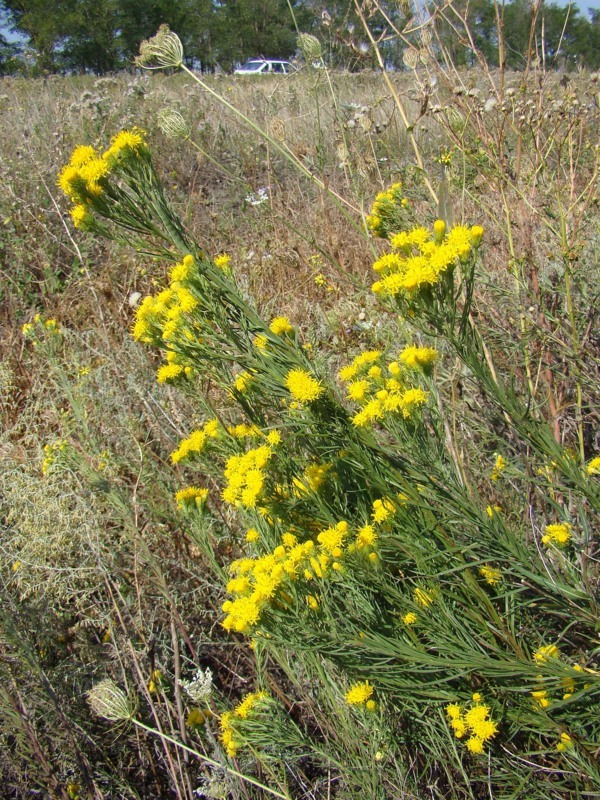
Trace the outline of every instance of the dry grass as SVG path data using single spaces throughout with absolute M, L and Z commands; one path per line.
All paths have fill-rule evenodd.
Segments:
M 154 727 L 196 746 L 200 740 L 218 753 L 213 722 L 202 735 L 186 729 L 178 677 L 209 666 L 226 702 L 251 689 L 258 673 L 283 700 L 299 692 L 299 706 L 290 705 L 294 719 L 306 718 L 326 742 L 333 763 L 344 758 L 350 719 L 336 731 L 333 710 L 314 676 L 335 684 L 319 662 L 296 662 L 287 652 L 262 664 L 243 642 L 227 637 L 217 624 L 223 591 L 218 573 L 236 552 L 228 530 L 237 524 L 221 507 L 212 508 L 219 526 L 181 520 L 170 499 L 182 476 L 167 461 L 173 446 L 201 414 L 196 397 L 155 385 L 155 358 L 130 343 L 131 293 L 146 293 L 164 280 L 165 265 L 117 244 L 74 233 L 55 178 L 76 144 L 106 142 L 118 128 L 145 127 L 158 169 L 178 214 L 208 254 L 231 253 L 241 288 L 268 317 L 280 312 L 300 326 L 320 359 L 333 347 L 338 361 L 361 344 L 385 340 L 387 324 L 367 289 L 377 244 L 365 237 L 362 217 L 379 190 L 402 178 L 417 217 L 436 218 L 394 99 L 379 74 L 333 75 L 333 92 L 322 74 L 314 72 L 257 82 L 216 76 L 210 85 L 277 139 L 356 211 L 344 211 L 220 105 L 180 75 L 127 75 L 30 81 L 4 79 L 0 86 L 1 181 L 0 394 L 2 471 L 0 720 L 6 797 L 192 797 L 192 789 L 224 778 L 142 732 L 124 731 L 119 740 L 89 713 L 83 694 L 106 674 L 141 698 L 143 719 Z M 576 198 L 596 175 L 597 85 L 584 74 L 562 85 L 558 76 L 544 76 L 533 110 L 527 99 L 539 76 L 508 75 L 505 109 L 484 110 L 492 92 L 482 71 L 460 72 L 461 85 L 428 86 L 425 71 L 392 76 L 392 85 L 406 108 L 433 187 L 446 186 L 456 218 L 486 226 L 487 256 L 476 313 L 505 370 L 514 365 L 520 383 L 530 385 L 563 444 L 576 448 L 581 429 L 587 453 L 598 452 L 596 323 L 598 222 L 593 195 L 570 218 L 573 317 L 578 333 L 576 371 L 568 370 L 572 333 L 567 305 L 556 290 L 565 273 L 564 244 L 556 233 L 557 185 Z M 376 740 L 369 741 L 369 760 L 355 753 L 343 779 L 308 762 L 289 768 L 297 798 L 386 796 L 396 779 L 396 796 L 411 797 L 404 766 L 390 755 L 384 780 L 361 772 L 379 753 Z M 473 387 L 462 397 L 467 378 L 455 362 L 440 374 L 440 389 L 448 406 L 448 424 L 461 448 L 489 448 L 509 434 L 500 415 L 480 431 L 461 425 L 461 404 L 478 406 L 489 416 L 485 398 Z M 158 111 L 167 106 L 181 111 L 203 156 L 185 143 L 169 143 L 157 127 Z M 27 346 L 19 329 L 37 313 L 60 320 L 65 336 Z M 69 442 L 46 479 L 40 474 L 43 444 Z M 263 796 L 234 781 L 226 786 L 232 797 Z M 244 198 L 265 186 L 269 201 L 253 207 Z M 148 691 L 155 670 L 163 674 L 165 693 Z M 500 142 L 505 149 L 492 166 L 489 155 Z M 451 791 L 440 774 L 436 798 Z M 449 166 L 436 161 L 445 149 L 453 155 Z M 553 104 L 557 110 L 549 120 L 542 114 Z M 207 540 L 216 560 L 206 561 Z M 257 769 L 250 757 L 242 771 Z M 428 92 L 427 113 L 418 118 Z

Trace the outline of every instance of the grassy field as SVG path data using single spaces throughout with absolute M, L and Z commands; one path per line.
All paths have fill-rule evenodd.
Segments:
M 440 69 L 430 62 L 401 74 L 333 74 L 319 69 L 277 79 L 207 78 L 203 87 L 184 74 L 149 73 L 1 81 L 1 305 L 0 762 L 6 797 L 108 798 L 591 798 L 599 796 L 598 523 L 599 504 L 598 173 L 599 86 L 597 76 Z M 122 228 L 111 210 L 107 238 L 75 229 L 56 177 L 80 144 L 106 150 L 118 130 L 141 128 L 169 206 L 185 232 L 186 249 Z M 375 197 L 399 182 L 403 190 L 374 212 L 386 236 L 444 220 L 446 231 L 480 225 L 444 286 L 396 295 L 372 291 L 374 264 L 391 246 L 368 228 Z M 175 346 L 186 380 L 156 380 L 166 342 L 154 331 L 135 341 L 131 334 L 144 296 L 159 294 L 175 264 L 191 253 L 199 272 L 186 278 L 195 301 L 188 315 L 198 347 Z M 323 558 L 283 585 L 278 576 L 253 623 L 226 623 L 234 600 L 246 597 L 234 559 L 275 559 L 310 541 Z M 260 447 L 270 446 L 254 502 L 227 499 L 237 458 Z M 171 457 L 181 442 L 215 418 L 221 427 L 213 448 L 189 461 Z M 400 385 L 416 399 L 362 423 L 363 392 L 398 393 Z M 189 133 L 175 140 L 160 127 L 162 110 L 179 111 Z M 176 502 L 174 494 L 189 484 L 209 490 L 205 502 Z M 353 389 L 337 374 L 363 355 L 349 382 L 370 384 Z M 140 215 L 147 214 L 138 176 L 130 181 Z M 294 332 L 276 333 L 268 322 L 284 316 Z M 243 369 L 257 385 L 248 392 L 235 383 Z M 406 348 L 435 348 L 421 363 Z M 299 388 L 289 380 L 292 367 L 304 374 Z M 225 272 L 213 260 L 222 253 L 231 257 Z

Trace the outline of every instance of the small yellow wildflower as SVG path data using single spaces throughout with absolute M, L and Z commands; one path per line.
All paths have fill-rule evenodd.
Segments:
M 241 719 L 247 719 L 248 717 L 258 704 L 267 699 L 268 695 L 263 691 L 256 693 L 251 693 L 245 696 L 241 702 L 236 707 L 234 711 L 235 716 Z
M 180 365 L 167 363 L 162 365 L 157 372 L 157 381 L 162 384 L 169 383 L 184 375 L 184 367 Z
M 413 590 L 413 598 L 415 603 L 426 609 L 427 608 L 432 605 L 434 599 L 432 594 L 424 589 L 418 587 Z
M 491 480 L 497 481 L 506 467 L 507 463 L 504 457 L 500 454 L 496 454 L 495 462 L 494 467 L 491 474 Z
M 548 694 L 546 690 L 537 690 L 530 693 L 536 704 L 544 709 L 550 705 L 550 701 L 548 698 Z
M 373 546 L 377 540 L 378 535 L 373 526 L 368 524 L 359 529 L 355 543 L 357 548 L 361 549 Z
M 276 335 L 283 336 L 292 333 L 294 329 L 287 317 L 280 316 L 274 318 L 271 322 L 269 327 L 270 331 Z
M 408 612 L 402 616 L 402 620 L 405 625 L 410 626 L 414 625 L 418 620 L 418 618 L 416 614 L 412 612 Z
M 600 475 L 600 456 L 596 456 L 586 465 L 586 470 L 589 475 Z
M 252 543 L 257 541 L 260 537 L 259 531 L 254 528 L 250 528 L 245 534 L 245 538 L 246 542 Z
M 175 496 L 178 507 L 181 509 L 188 507 L 192 505 L 201 506 L 206 500 L 209 493 L 208 489 L 204 488 L 195 487 L 191 486 L 178 491 Z
M 546 526 L 545 533 L 541 540 L 544 545 L 548 546 L 554 543 L 557 547 L 561 548 L 565 547 L 569 542 L 571 538 L 571 534 L 572 526 L 568 523 L 565 522 Z
M 570 735 L 566 732 L 562 732 L 560 736 L 560 741 L 557 743 L 556 748 L 557 751 L 562 752 L 573 747 L 573 741 Z
M 86 145 L 80 145 L 75 148 L 70 159 L 70 165 L 76 169 L 78 169 L 89 161 L 97 157 L 96 151 L 92 146 Z
M 390 498 L 383 498 L 373 501 L 373 509 L 372 518 L 375 523 L 382 523 L 395 514 L 396 508 L 393 502 Z
M 307 595 L 306 600 L 309 607 L 313 610 L 317 610 L 319 607 L 319 603 L 316 597 L 312 595 Z
M 303 404 L 311 403 L 318 399 L 325 390 L 321 385 L 311 374 L 304 370 L 300 369 L 293 369 L 288 374 L 285 380 L 285 385 L 295 400 Z
M 111 158 L 125 158 L 132 154 L 138 156 L 145 148 L 145 131 L 136 127 L 129 130 L 122 130 L 112 138 L 110 147 L 103 157 L 110 161 Z
M 193 728 L 199 728 L 205 724 L 207 717 L 207 715 L 210 716 L 210 712 L 204 711 L 198 708 L 193 708 L 187 716 L 186 721 L 186 726 Z
M 533 659 L 535 663 L 544 663 L 552 659 L 556 659 L 560 656 L 559 648 L 555 645 L 547 645 L 539 648 L 535 651 L 533 655 Z
M 428 347 L 411 346 L 404 349 L 400 354 L 400 360 L 407 366 L 414 369 L 422 369 L 426 372 L 431 368 L 438 358 L 439 354 L 435 349 Z
M 346 701 L 349 705 L 357 705 L 355 706 L 365 705 L 371 698 L 375 688 L 367 681 L 364 682 L 360 682 L 353 684 L 345 695 Z
M 499 505 L 488 505 L 486 508 L 486 513 L 491 520 L 493 518 L 495 514 L 499 513 L 502 511 L 502 507 Z
M 248 390 L 252 381 L 253 377 L 249 372 L 243 372 L 235 378 L 234 385 L 235 389 L 241 394 L 245 394 Z
M 229 273 L 231 270 L 231 256 L 227 254 L 223 253 L 218 255 L 214 258 L 214 262 L 217 267 L 225 273 Z
M 499 585 L 502 579 L 502 574 L 500 570 L 496 568 L 492 567 L 488 565 L 483 565 L 479 570 L 480 574 L 489 585 L 494 586 Z
M 267 435 L 267 439 L 268 443 L 272 446 L 276 446 L 280 444 L 282 440 L 279 431 L 275 430 L 271 430 Z
M 80 229 L 84 229 L 92 219 L 88 207 L 84 204 L 77 204 L 71 208 L 69 212 L 75 227 Z
M 472 736 L 465 743 L 467 748 L 471 753 L 476 754 L 480 754 L 484 752 L 484 741 L 480 738 L 476 736 Z
M 268 342 L 268 338 L 263 334 L 259 334 L 254 338 L 253 342 L 253 346 L 258 350 L 263 352 L 267 350 Z

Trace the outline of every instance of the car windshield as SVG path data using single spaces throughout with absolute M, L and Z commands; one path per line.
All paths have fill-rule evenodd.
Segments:
M 265 62 L 257 61 L 252 61 L 245 64 L 239 68 L 239 71 L 246 71 L 250 72 L 259 71 Z

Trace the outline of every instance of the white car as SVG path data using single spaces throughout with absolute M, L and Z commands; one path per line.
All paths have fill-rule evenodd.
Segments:
M 260 59 L 254 59 L 247 62 L 242 66 L 233 72 L 237 75 L 243 75 L 288 74 L 296 71 L 294 66 L 290 62 L 282 60 Z

